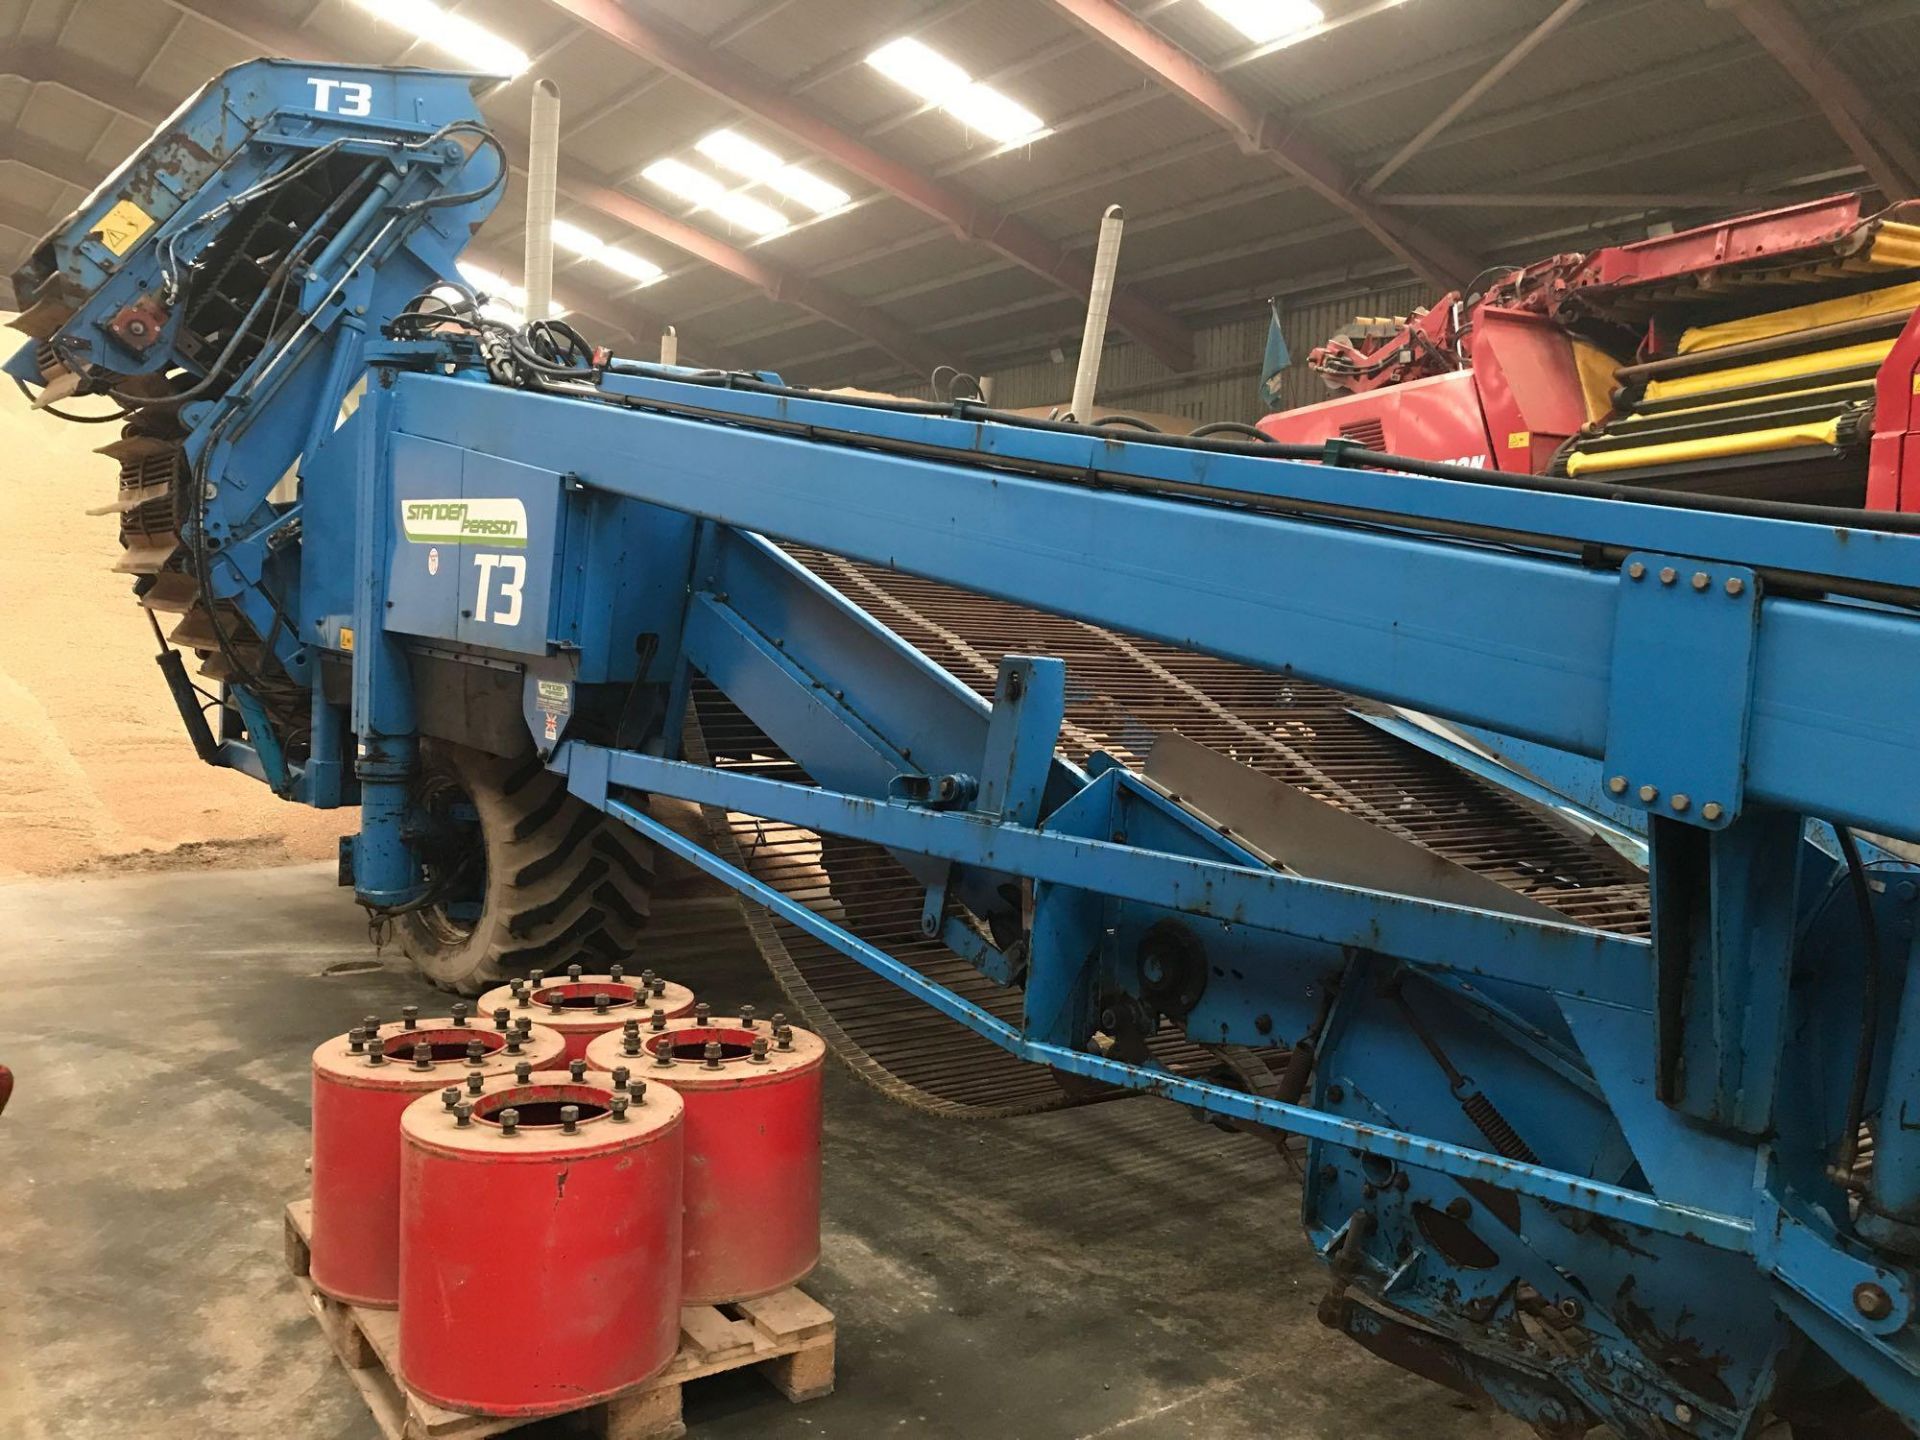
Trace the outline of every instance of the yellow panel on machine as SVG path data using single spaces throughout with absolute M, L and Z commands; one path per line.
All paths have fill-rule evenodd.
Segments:
M 1822 327 L 1881 316 L 1908 314 L 1920 306 L 1920 280 L 1687 329 L 1676 344 L 1675 354 L 1686 355 L 1740 344 L 1801 334 Z
M 1566 457 L 1565 474 L 1576 478 L 1584 475 L 1657 466 L 1675 466 L 1738 455 L 1755 455 L 1820 445 L 1837 446 L 1842 419 L 1837 416 L 1821 422 L 1776 427 L 1707 438 L 1675 441 L 1590 453 L 1575 450 Z

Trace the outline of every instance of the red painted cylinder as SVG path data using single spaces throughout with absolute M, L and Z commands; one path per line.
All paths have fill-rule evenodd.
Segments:
M 400 1118 L 406 1107 L 422 1094 L 467 1086 L 469 1076 L 511 1075 L 516 1064 L 528 1061 L 537 1071 L 560 1063 L 564 1040 L 552 1031 L 533 1025 L 524 1035 L 440 1019 L 381 1025 L 375 1043 L 355 1049 L 351 1035 L 337 1036 L 317 1047 L 312 1056 L 312 1225 L 310 1275 L 317 1288 L 336 1299 L 369 1307 L 392 1308 L 398 1300 Z M 425 1069 L 415 1065 L 415 1050 L 421 1043 L 429 1046 Z M 468 1063 L 467 1050 L 477 1041 L 483 1053 L 479 1064 Z
M 616 1092 L 609 1076 L 591 1073 L 582 1083 L 558 1072 L 487 1085 L 464 1124 L 431 1096 L 414 1102 L 403 1115 L 399 1368 L 409 1388 L 442 1406 L 480 1415 L 529 1417 L 574 1410 L 657 1375 L 674 1357 L 679 1341 L 683 1155 L 683 1102 L 666 1086 L 647 1086 L 640 1095 Z M 580 1107 L 572 1133 L 563 1125 L 562 1106 Z
M 588 1046 L 588 1066 L 597 1071 L 627 1065 L 635 1079 L 674 1088 L 686 1101 L 685 1251 L 682 1294 L 686 1303 L 716 1304 L 768 1294 L 796 1283 L 816 1266 L 820 1250 L 821 1104 L 825 1044 L 813 1033 L 780 1025 L 785 1040 L 767 1022 L 687 1018 L 642 1033 L 640 1059 L 626 1053 L 622 1034 L 601 1035 Z
M 481 1017 L 496 1017 L 504 1008 L 513 1022 L 527 1017 L 560 1033 L 567 1041 L 566 1060 L 584 1059 L 588 1043 L 599 1034 L 618 1029 L 630 1018 L 646 1023 L 654 1010 L 662 1011 L 668 1021 L 693 1012 L 696 1001 L 692 990 L 665 980 L 648 970 L 635 977 L 617 969 L 602 975 L 588 975 L 576 964 L 562 976 L 535 971 L 528 977 L 488 991 L 476 1002 Z

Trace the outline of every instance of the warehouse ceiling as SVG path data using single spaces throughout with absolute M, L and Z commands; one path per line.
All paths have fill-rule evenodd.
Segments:
M 1261 311 L 1266 300 L 1357 293 L 1417 277 L 1439 289 L 1483 268 L 1843 189 L 1920 194 L 1913 99 L 1920 86 L 1920 7 L 1909 0 L 1187 0 L 246 0 L 0 0 L 0 264 L 5 271 L 189 93 L 222 68 L 258 55 L 515 72 L 487 89 L 483 105 L 518 162 L 524 160 L 531 86 L 554 82 L 562 102 L 557 299 L 589 333 L 631 353 L 653 353 L 663 324 L 677 326 L 683 359 L 778 369 L 796 381 L 889 387 L 923 383 L 936 362 L 980 372 L 1078 344 L 1093 238 L 1106 205 L 1124 206 L 1127 227 L 1113 327 L 1175 370 L 1192 370 L 1196 327 Z M 470 254 L 499 290 L 518 278 L 525 178 L 519 172 Z

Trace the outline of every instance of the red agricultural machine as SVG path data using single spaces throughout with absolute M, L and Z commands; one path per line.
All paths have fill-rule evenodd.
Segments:
M 1276 442 L 1349 440 L 1366 449 L 1472 466 L 1632 486 L 1679 486 L 1695 492 L 1895 510 L 1920 510 L 1920 280 L 1920 214 L 1907 221 L 1913 201 L 1869 214 L 1858 194 L 1837 196 L 1583 254 L 1565 254 L 1495 273 L 1411 316 L 1360 320 L 1312 351 L 1308 362 L 1339 398 L 1261 419 L 1259 429 Z

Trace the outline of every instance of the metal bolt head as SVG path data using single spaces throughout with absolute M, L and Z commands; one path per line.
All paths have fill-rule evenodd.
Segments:
M 1644 803 L 1651 803 L 1658 799 L 1659 792 L 1656 786 L 1649 784 L 1643 784 L 1637 792 L 1640 800 Z
M 530 1017 L 518 1017 L 515 1022 L 517 1029 L 523 1040 L 530 1037 L 533 1023 Z
M 651 1011 L 650 1024 L 651 1028 L 656 1031 L 665 1030 L 667 1021 L 667 1017 L 663 1008 L 656 1007 Z
M 485 1077 L 477 1071 L 469 1073 L 466 1077 L 466 1089 L 469 1094 L 477 1095 L 481 1093 L 485 1084 Z
M 571 1080 L 577 1083 L 584 1080 L 586 1073 L 586 1062 L 582 1059 L 574 1059 L 569 1064 L 569 1073 Z
M 583 975 L 583 967 L 578 963 L 569 965 L 567 972 L 568 978 L 570 983 L 578 983 Z
M 1627 573 L 1632 581 L 1639 581 L 1643 579 L 1646 573 L 1646 567 L 1643 562 L 1633 561 L 1627 568 Z
M 792 1049 L 793 1039 L 793 1031 L 791 1026 L 783 1025 L 777 1033 L 778 1048 L 783 1051 L 788 1051 Z
M 528 977 L 529 989 L 535 989 L 539 988 L 546 972 L 542 970 L 536 969 L 530 971 Z
M 458 1105 L 461 1093 L 458 1087 L 448 1087 L 441 1092 L 444 1107 L 450 1111 Z
M 514 1065 L 514 1077 L 517 1084 L 524 1085 L 530 1083 L 532 1068 L 531 1062 L 521 1060 Z
M 564 997 L 557 989 L 549 999 L 550 1012 L 557 1015 L 565 1012 Z
M 1607 787 L 1610 793 L 1617 796 L 1625 793 L 1629 783 L 1626 777 L 1622 775 L 1616 775 L 1609 778 L 1607 782 Z
M 1445 1209 L 1448 1216 L 1456 1220 L 1465 1220 L 1470 1217 L 1472 1209 L 1471 1204 L 1465 1197 L 1456 1197 L 1449 1201 Z
M 362 1028 L 370 1039 L 376 1035 L 380 1028 L 380 1022 L 377 1016 L 369 1015 L 362 1020 Z
M 1710 822 L 1718 821 L 1724 813 L 1724 808 L 1717 802 L 1710 801 L 1702 806 L 1701 814 L 1704 819 Z
M 709 1040 L 704 1047 L 704 1068 L 711 1069 L 720 1069 L 722 1051 L 722 1047 L 720 1042 L 716 1040 Z
M 428 1043 L 423 1041 L 416 1044 L 413 1049 L 413 1064 L 416 1069 L 423 1070 L 429 1069 L 433 1063 L 432 1046 Z
M 1684 1402 L 1675 1402 L 1673 1409 L 1673 1414 L 1675 1421 L 1681 1424 L 1691 1424 L 1696 1416 L 1692 1406 Z
M 1673 584 L 1677 577 L 1675 569 L 1671 567 L 1663 567 L 1659 573 L 1660 584 L 1669 586 Z
M 349 1052 L 353 1054 L 362 1054 L 366 1048 L 366 1042 L 364 1032 L 357 1027 L 348 1032 L 347 1037 Z
M 639 1055 L 642 1051 L 642 1042 L 637 1030 L 624 1033 L 622 1041 L 622 1053 L 629 1055 Z
M 787 1018 L 783 1012 L 775 1012 L 770 1019 L 770 1026 L 776 1033 L 780 1030 L 787 1027 Z
M 1853 1288 L 1853 1300 L 1856 1310 L 1866 1319 L 1877 1321 L 1889 1318 L 1894 1313 L 1894 1304 L 1890 1293 L 1882 1286 L 1874 1282 L 1862 1282 Z
M 560 1112 L 562 1133 L 572 1134 L 577 1132 L 580 1111 L 580 1107 L 575 1104 L 562 1105 Z
M 417 1029 L 419 1010 L 417 1006 L 410 1005 L 403 1007 L 402 1016 L 404 1028 L 408 1030 Z
M 1711 583 L 1709 574 L 1703 571 L 1697 571 L 1692 574 L 1690 582 L 1694 590 L 1704 592 Z
M 694 1018 L 698 1024 L 706 1024 L 710 1018 L 710 1006 L 702 1001 L 694 1006 Z
M 604 1017 L 609 1011 L 612 997 L 604 992 L 593 996 L 595 1013 Z
M 671 1066 L 674 1062 L 675 1045 L 672 1039 L 668 1038 L 661 1041 L 656 1050 L 656 1065 L 663 1067 Z
M 622 1123 L 626 1121 L 628 1107 L 630 1103 L 629 1098 L 625 1093 L 612 1095 L 609 1100 L 609 1107 L 610 1117 L 613 1122 Z
M 523 1044 L 526 1037 L 520 1032 L 516 1030 L 508 1033 L 505 1047 L 508 1054 L 518 1054 L 522 1052 Z
M 628 1093 L 631 1095 L 634 1104 L 645 1104 L 646 1081 L 636 1078 L 630 1082 Z
M 477 1066 L 484 1063 L 486 1052 L 485 1047 L 479 1039 L 475 1038 L 469 1041 L 466 1049 L 465 1058 L 467 1064 Z
M 747 1004 L 741 1006 L 739 1012 L 740 1022 L 743 1028 L 752 1029 L 756 1022 L 756 1007 Z
M 450 1008 L 450 1013 L 455 1027 L 462 1027 L 466 1025 L 470 1007 L 465 1001 L 455 1001 Z
M 519 1113 L 517 1109 L 510 1107 L 500 1111 L 497 1118 L 503 1135 L 508 1136 L 516 1135 L 518 1131 Z
M 624 1066 L 617 1066 L 611 1072 L 615 1090 L 622 1091 L 627 1089 L 631 1076 L 631 1068 Z
M 456 1105 L 454 1111 L 457 1126 L 464 1128 L 470 1126 L 473 1110 L 473 1106 L 468 1102 L 463 1100 Z
M 496 1031 L 506 1031 L 511 1023 L 511 1014 L 509 1009 L 505 1007 L 496 1007 L 492 1013 L 494 1023 Z
M 1736 597 L 1742 594 L 1745 588 L 1744 580 L 1737 576 L 1728 578 L 1724 583 L 1724 589 L 1726 594 L 1731 597 Z
M 764 1064 L 768 1062 L 768 1052 L 769 1042 L 767 1036 L 757 1034 L 752 1043 L 752 1050 L 751 1059 L 753 1063 Z
M 665 980 L 656 976 L 648 981 L 648 991 L 655 996 L 663 995 L 666 987 Z
M 387 1061 L 384 1044 L 375 1036 L 369 1041 L 367 1049 L 367 1064 L 374 1066 L 384 1065 Z
M 1684 813 L 1691 805 L 1690 797 L 1685 794 L 1677 792 L 1670 797 L 1669 804 L 1676 813 Z
M 510 985 L 510 990 L 516 1005 L 525 1006 L 529 992 L 526 982 L 521 979 L 514 979 Z
M 628 1018 L 623 1022 L 622 1033 L 627 1036 L 637 1038 L 639 1031 L 639 1022 L 637 1018 Z
M 618 964 L 614 964 L 609 967 L 608 974 L 611 981 L 618 983 L 622 981 L 624 974 L 624 967 Z

